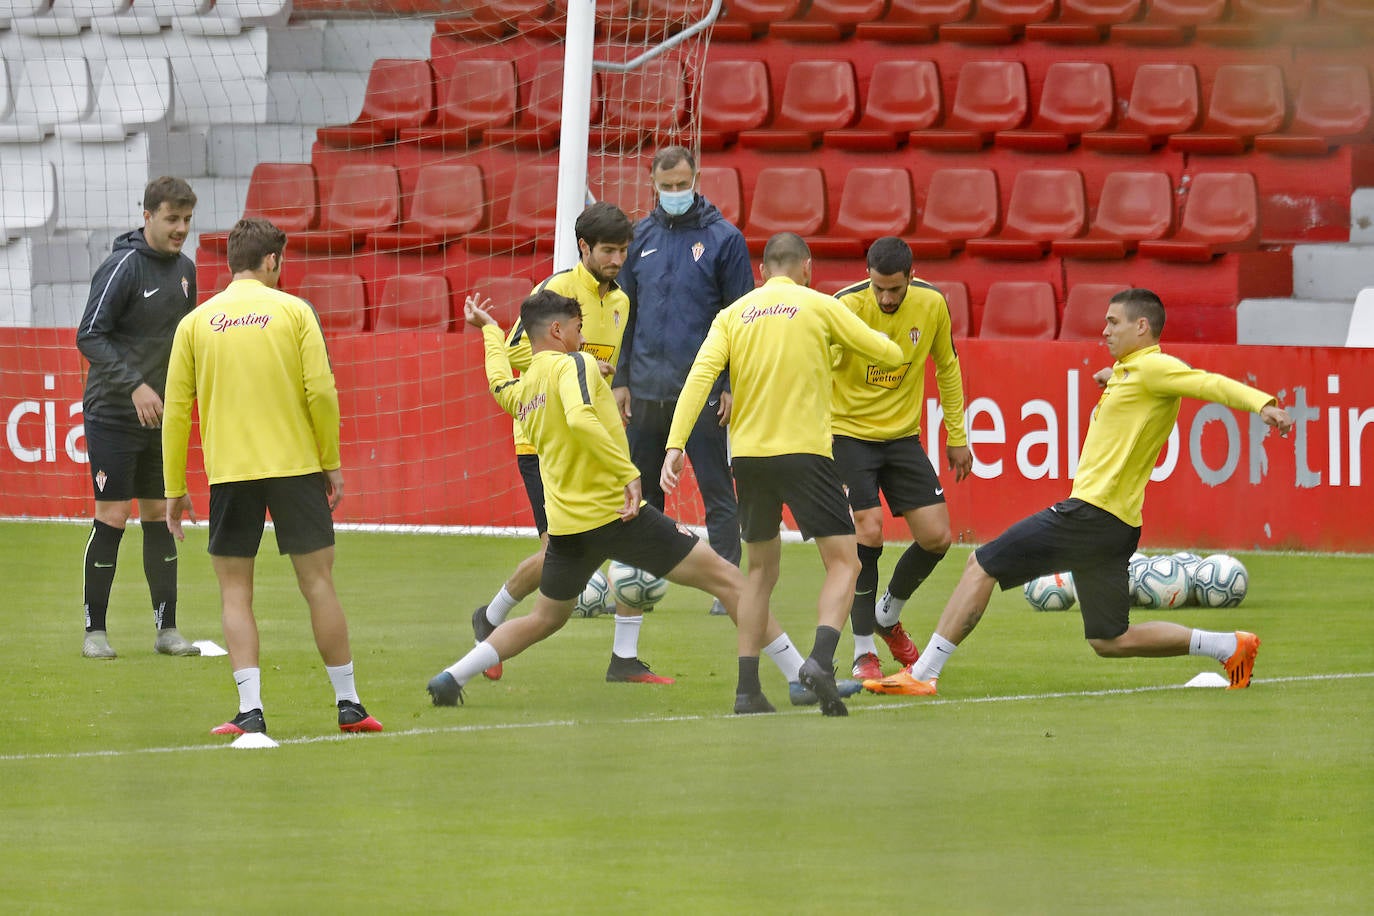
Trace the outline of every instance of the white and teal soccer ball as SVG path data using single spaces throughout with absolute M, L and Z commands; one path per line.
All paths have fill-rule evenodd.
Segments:
M 1197 604 L 1206 607 L 1234 607 L 1242 602 L 1248 591 L 1248 572 L 1238 559 L 1226 554 L 1214 554 L 1202 560 L 1196 568 L 1193 586 L 1193 597 Z
M 617 561 L 612 561 L 609 567 L 607 577 L 616 603 L 644 612 L 650 611 L 665 597 L 668 586 L 667 580 Z
M 1060 611 L 1069 609 L 1076 603 L 1076 591 L 1071 573 L 1061 572 L 1044 576 L 1030 581 L 1024 585 L 1025 598 L 1032 607 L 1040 611 Z
M 1139 606 L 1139 602 L 1136 596 L 1138 586 L 1145 571 L 1148 567 L 1150 559 L 1147 555 L 1138 552 L 1133 554 L 1128 566 L 1128 589 L 1132 599 L 1132 603 Z
M 1178 552 L 1172 555 L 1184 568 L 1188 578 L 1189 586 L 1185 604 L 1196 604 L 1195 595 L 1193 585 L 1197 567 L 1202 561 L 1202 557 L 1194 553 L 1188 552 Z
M 588 581 L 574 608 L 573 616 L 585 618 L 600 616 L 615 612 L 615 605 L 611 595 L 611 588 L 606 576 L 598 569 Z
M 1133 590 L 1134 603 L 1140 607 L 1150 609 L 1164 609 L 1180 607 L 1187 601 L 1190 585 L 1186 569 L 1174 557 L 1166 555 L 1150 558 L 1139 570 Z

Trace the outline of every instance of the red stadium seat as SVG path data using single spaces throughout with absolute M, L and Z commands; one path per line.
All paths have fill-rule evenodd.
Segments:
M 1218 67 L 1203 124 L 1197 130 L 1169 136 L 1169 148 L 1189 153 L 1234 154 L 1246 151 L 1257 134 L 1276 132 L 1285 123 L 1286 101 L 1282 71 L 1276 64 L 1229 64 Z
M 749 41 L 766 33 L 772 23 L 789 20 L 795 16 L 802 6 L 802 0 L 730 0 L 712 28 L 711 36 L 713 40 L 732 41 Z
M 459 58 L 454 61 L 452 71 L 441 81 L 436 119 L 432 125 L 404 128 L 399 131 L 396 140 L 449 149 L 462 149 L 479 142 L 485 129 L 496 127 L 509 127 L 514 123 L 517 107 L 517 74 L 515 65 L 508 60 Z
M 777 150 L 809 150 L 820 142 L 825 131 L 847 128 L 856 118 L 858 107 L 858 96 L 853 64 L 846 60 L 802 60 L 792 64 L 788 71 L 778 112 L 769 127 L 743 131 L 739 135 L 739 145 L 749 148 Z
M 400 221 L 400 184 L 396 169 L 389 164 L 349 162 L 339 169 L 326 196 L 318 229 L 297 232 L 288 236 L 288 249 L 303 252 L 335 254 L 352 252 L 370 233 L 394 228 Z
M 634 221 L 648 215 L 656 206 L 656 194 L 649 176 L 649 165 L 647 161 L 619 161 L 604 163 L 591 169 L 588 179 L 588 190 L 594 199 L 613 203 L 619 207 Z
M 1111 72 L 1107 64 L 1099 62 L 1056 61 L 1047 68 L 1038 110 L 1027 128 L 999 131 L 995 136 L 995 144 L 1000 147 L 1039 152 L 1061 152 L 1077 144 L 1082 134 L 1105 128 L 1112 121 L 1116 105 Z
M 967 286 L 961 281 L 932 281 L 932 285 L 936 286 L 944 296 L 950 313 L 952 336 L 959 338 L 965 338 L 971 335 L 971 320 Z
M 991 141 L 996 132 L 1020 127 L 1026 119 L 1028 111 L 1028 92 L 1025 70 L 1021 63 L 1014 61 L 976 61 L 966 63 L 961 67 L 950 112 L 939 127 L 913 131 L 908 138 L 912 146 L 944 150 L 976 151 L 981 149 Z
M 925 130 L 939 119 L 942 103 L 939 73 L 935 62 L 927 60 L 892 59 L 879 61 L 874 65 L 869 83 L 869 91 L 861 119 L 855 127 L 824 131 L 824 144 L 829 147 L 876 151 L 897 149 L 912 130 Z
M 394 277 L 385 282 L 374 317 L 373 330 L 379 332 L 402 331 L 449 331 L 453 320 L 453 306 L 448 280 L 442 275 L 411 274 Z
M 1133 252 L 1140 241 L 1165 237 L 1173 229 L 1173 187 L 1168 175 L 1162 172 L 1113 172 L 1104 182 L 1098 206 L 1088 232 L 1076 238 L 1054 240 L 1051 246 L 1053 253 L 1059 256 L 1098 259 L 1120 259 Z
M 421 166 L 416 179 L 409 219 L 398 228 L 370 233 L 367 238 L 368 247 L 380 251 L 403 251 L 413 253 L 440 248 L 461 237 L 482 227 L 486 221 L 486 202 L 482 171 L 478 166 L 466 163 L 436 162 Z
M 1295 102 L 1292 122 L 1284 131 L 1259 135 L 1254 139 L 1255 150 L 1286 155 L 1321 155 L 1344 143 L 1367 140 L 1371 116 L 1371 90 L 1368 70 L 1359 65 L 1338 65 L 1312 68 L 1304 77 Z
M 967 19 L 972 14 L 973 0 L 891 0 L 886 15 L 877 20 L 858 24 L 855 33 L 858 39 L 894 42 L 930 42 L 935 40 L 937 27 Z
M 758 128 L 767 121 L 771 113 L 771 91 L 767 66 L 762 60 L 722 60 L 706 62 L 702 75 L 699 102 L 701 117 L 700 143 L 702 150 L 719 150 L 736 142 L 740 131 Z
M 979 0 L 972 17 L 964 21 L 943 25 L 938 28 L 939 40 L 978 44 L 1007 44 L 1022 38 L 1026 25 L 1045 21 L 1053 17 L 1056 9 L 1056 0 Z
M 948 258 L 963 249 L 967 240 L 990 235 L 997 226 L 1000 210 L 996 174 L 988 169 L 940 169 L 932 173 L 917 231 L 909 241 L 916 258 Z
M 1082 233 L 1086 224 L 1086 204 L 1082 175 L 1076 170 L 1025 170 L 1017 176 L 1013 185 L 1002 230 L 996 235 L 968 240 L 966 250 L 975 256 L 1015 260 L 1032 260 L 1040 258 L 1049 252 L 1052 240 L 1073 238 Z
M 669 136 L 683 121 L 687 108 L 687 94 L 681 64 L 660 60 L 647 62 L 637 69 L 622 73 L 608 73 L 603 76 L 604 104 L 600 126 L 591 129 L 591 143 L 602 148 L 636 148 L 645 142 L 657 142 Z
M 433 70 L 428 60 L 378 59 L 370 71 L 360 114 L 351 124 L 321 127 L 316 132 L 319 142 L 328 146 L 347 148 L 370 147 L 394 142 L 401 129 L 417 127 L 430 121 L 434 113 L 435 98 Z
M 1052 340 L 1056 337 L 1057 309 L 1054 287 L 1049 283 L 1040 281 L 994 281 L 989 287 L 984 303 L 978 337 L 985 339 L 1033 339 Z
M 434 36 L 479 41 L 499 39 L 516 32 L 521 21 L 537 21 L 546 17 L 548 10 L 548 0 L 470 0 L 461 4 L 467 15 L 450 19 L 440 19 L 435 22 Z
M 742 226 L 743 205 L 740 179 L 735 167 L 702 167 L 698 174 L 698 191 L 720 210 L 725 219 L 737 226 Z
M 1138 67 L 1125 113 L 1120 117 L 1114 130 L 1086 132 L 1081 139 L 1082 147 L 1095 151 L 1114 153 L 1146 153 L 1166 143 L 1170 135 L 1187 132 L 1195 126 L 1200 114 L 1200 104 L 1197 72 L 1191 64 L 1148 64 Z
M 1111 284 L 1079 283 L 1069 290 L 1060 320 L 1058 340 L 1076 340 L 1101 339 L 1105 325 L 1105 315 L 1111 296 L 1130 288 L 1126 283 Z
M 1314 0 L 1231 0 L 1229 17 L 1221 21 L 1200 25 L 1195 32 L 1196 39 L 1216 44 L 1239 45 L 1259 44 L 1277 40 L 1282 26 L 1298 23 L 1309 18 Z
M 775 22 L 769 27 L 769 37 L 795 41 L 834 42 L 853 36 L 857 24 L 880 19 L 886 9 L 887 0 L 812 0 L 804 15 L 799 18 Z
M 1058 16 L 1053 21 L 1027 24 L 1024 35 L 1028 40 L 1064 43 L 1095 43 L 1106 39 L 1110 26 L 1133 21 L 1140 11 L 1142 0 L 1061 0 Z
M 506 329 L 511 328 L 520 317 L 520 305 L 531 293 L 535 284 L 526 277 L 498 276 L 489 276 L 474 281 L 470 284 L 469 293 L 477 295 L 480 299 L 489 299 L 490 303 L 486 310 Z
M 1219 253 L 1258 249 L 1261 235 L 1258 196 L 1254 177 L 1249 173 L 1201 173 L 1193 176 L 1188 194 L 1183 204 L 1181 224 L 1177 233 L 1168 238 L 1141 242 L 1137 250 L 1141 256 L 1174 261 L 1209 261 Z
M 267 218 L 288 234 L 303 231 L 313 227 L 318 217 L 318 194 L 314 167 L 308 163 L 264 163 L 255 166 L 250 176 L 243 216 Z M 226 249 L 228 232 L 206 232 L 199 235 L 199 244 L 209 250 L 223 253 Z
M 561 124 L 563 71 L 561 60 L 551 60 L 539 63 L 528 89 L 528 95 L 518 114 L 515 127 L 491 127 L 484 132 L 483 139 L 487 144 L 511 144 L 522 149 L 550 149 L 556 146 Z M 600 74 L 593 74 L 590 121 L 595 124 L 599 118 L 601 109 Z
M 1190 40 L 1197 26 L 1217 21 L 1225 15 L 1228 0 L 1149 0 L 1144 16 L 1139 20 L 1112 26 L 1110 36 L 1112 40 L 1136 44 L 1157 45 L 1170 45 L 1183 44 Z
M 322 328 L 326 334 L 337 332 L 358 332 L 366 330 L 367 323 L 365 285 L 362 277 L 349 273 L 307 273 L 301 279 L 295 294 L 308 302 L 314 307 Z
M 909 173 L 902 168 L 856 168 L 850 170 L 846 178 L 831 237 L 815 237 L 808 240 L 813 254 L 818 257 L 862 257 L 873 240 L 885 236 L 906 236 L 913 219 L 912 185 Z
M 748 219 L 743 231 L 751 253 L 761 253 L 768 239 L 776 233 L 787 231 L 806 237 L 816 235 L 824 226 L 827 209 L 825 178 L 819 168 L 771 167 L 760 171 L 754 183 Z
M 537 248 L 552 250 L 556 223 L 558 165 L 541 164 L 524 166 L 516 171 L 504 213 L 489 230 L 470 233 L 463 238 L 467 250 L 479 253 L 518 251 L 531 251 Z

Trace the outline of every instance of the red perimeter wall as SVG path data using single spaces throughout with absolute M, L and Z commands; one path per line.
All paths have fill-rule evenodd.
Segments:
M 1146 497 L 1144 544 L 1206 548 L 1374 551 L 1374 527 L 1368 523 L 1374 486 L 1374 351 L 1166 344 L 1165 349 L 1200 367 L 1222 372 L 1277 394 L 1299 421 L 1293 435 L 1281 440 L 1251 416 L 1187 400 Z M 502 526 L 531 524 L 509 449 L 509 424 L 486 392 L 476 334 L 396 334 L 343 335 L 330 341 L 343 406 L 347 495 L 336 520 L 349 523 Z M 1078 448 L 1098 394 L 1090 374 L 1111 361 L 1098 342 L 968 341 L 960 342 L 972 441 L 978 462 L 976 477 L 957 485 L 945 474 L 956 535 L 964 541 L 985 542 L 1017 519 L 1068 495 Z M 71 329 L 0 329 L 0 417 L 6 428 L 0 455 L 0 516 L 89 517 L 91 510 L 80 411 L 83 372 Z M 690 523 L 700 523 L 699 501 L 692 497 L 669 506 Z M 203 478 L 192 475 L 192 496 L 203 512 L 208 504 Z M 926 442 L 931 442 L 934 384 L 928 372 Z M 905 536 L 902 526 L 891 525 L 891 536 Z

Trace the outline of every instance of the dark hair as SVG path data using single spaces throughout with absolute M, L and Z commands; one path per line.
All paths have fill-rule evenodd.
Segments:
M 900 238 L 889 236 L 876 239 L 867 252 L 867 267 L 874 272 L 881 275 L 903 274 L 909 277 L 912 269 L 913 256 L 910 246 Z
M 697 170 L 695 155 L 686 147 L 679 145 L 672 145 L 658 150 L 653 157 L 650 168 L 651 174 L 660 170 L 672 168 L 685 161 L 695 174 Z
M 1141 288 L 1132 288 L 1120 292 L 1112 296 L 1109 302 L 1122 304 L 1127 318 L 1134 321 L 1142 317 L 1146 318 L 1152 334 L 1157 339 L 1161 337 L 1165 324 L 1165 309 L 1158 295 L 1149 289 Z
M 763 256 L 764 263 L 772 267 L 789 267 L 802 262 L 811 257 L 810 249 L 800 235 L 790 232 L 781 232 L 772 236 L 765 245 Z
M 241 218 L 230 231 L 227 241 L 228 266 L 232 274 L 258 269 L 269 254 L 281 255 L 286 244 L 286 233 L 267 220 L 259 217 Z
M 150 213 L 155 213 L 163 202 L 168 202 L 174 207 L 194 207 L 197 201 L 196 195 L 188 183 L 179 177 L 163 176 L 150 181 L 146 186 L 143 197 L 143 209 Z
M 581 306 L 576 300 L 547 289 L 543 289 L 529 296 L 522 302 L 520 310 L 520 320 L 527 335 L 532 339 L 541 335 L 555 320 L 568 320 L 581 316 Z
M 617 245 L 629 243 L 633 238 L 633 225 L 630 219 L 617 205 L 604 201 L 599 201 L 588 206 L 575 220 L 575 232 L 577 240 L 586 242 L 589 248 L 595 248 L 597 244 L 606 243 Z

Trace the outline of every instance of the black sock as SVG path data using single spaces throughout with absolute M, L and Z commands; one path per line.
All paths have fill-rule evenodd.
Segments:
M 840 635 L 839 630 L 828 626 L 822 625 L 817 627 L 812 651 L 810 657 L 820 663 L 829 672 L 834 667 L 834 655 L 837 648 Z
M 861 567 L 855 588 L 855 593 L 850 616 L 852 631 L 854 636 L 871 636 L 875 630 L 875 607 L 877 598 L 876 591 L 879 579 L 878 561 L 883 550 L 882 546 L 875 547 L 859 544 L 857 549 Z
M 900 557 L 893 571 L 888 590 L 894 598 L 906 601 L 943 558 L 945 554 L 935 554 L 927 551 L 918 544 L 913 542 Z
M 178 564 L 176 543 L 163 520 L 150 520 L 142 523 L 144 572 L 148 583 L 154 614 L 155 626 L 159 629 L 176 627 L 177 587 Z
M 85 553 L 83 591 L 87 632 L 107 630 L 106 620 L 111 589 L 115 574 L 119 547 L 124 531 L 95 520 Z
M 759 656 L 739 656 L 738 661 L 738 676 L 737 695 L 753 695 L 762 693 L 761 683 L 759 677 Z

